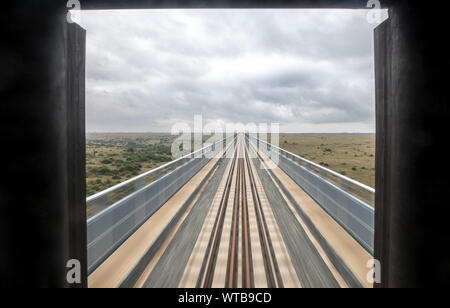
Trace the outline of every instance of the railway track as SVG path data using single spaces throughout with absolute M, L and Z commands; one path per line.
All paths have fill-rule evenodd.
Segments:
M 219 214 L 216 219 L 214 226 L 212 235 L 208 246 L 209 248 L 205 258 L 204 264 L 198 280 L 197 287 L 211 287 L 213 275 L 217 257 L 217 252 L 220 240 L 222 234 L 226 210 L 232 182 L 232 176 L 236 167 L 236 154 L 237 150 L 236 148 L 232 164 L 231 162 L 232 166 L 228 175 L 224 193 L 223 194 L 219 209 Z
M 111 281 L 111 273 L 117 275 L 114 279 L 123 287 L 241 288 L 343 287 L 359 285 L 351 272 L 334 256 L 323 242 L 303 212 L 298 212 L 299 205 L 294 198 L 298 198 L 319 224 L 328 223 L 320 227 L 325 231 L 334 230 L 338 237 L 329 236 L 334 242 L 346 236 L 316 205 L 293 184 L 287 189 L 276 179 L 285 176 L 276 170 L 277 175 L 272 171 L 260 169 L 260 164 L 267 167 L 270 161 L 241 134 L 233 143 L 234 147 L 228 146 L 195 181 L 201 184 L 194 190 L 185 189 L 175 196 L 156 214 L 164 219 L 153 217 L 94 275 L 92 281 Z M 355 244 L 346 240 L 344 245 L 336 246 L 344 257 L 350 258 L 348 247 Z M 139 249 L 141 256 L 135 257 L 136 265 L 128 263 L 130 253 Z M 367 256 L 354 254 L 353 260 L 363 260 Z M 118 265 L 124 267 L 119 271 L 114 270 Z M 174 220 L 172 216 L 177 218 L 176 222 L 163 225 Z M 181 208 L 179 200 L 185 200 Z M 283 182 L 290 183 L 286 177 Z M 155 232 L 155 227 L 162 231 Z
M 212 287 L 218 258 L 221 253 L 219 244 L 229 238 L 225 283 L 224 287 L 231 288 L 241 287 L 248 288 L 255 287 L 252 254 L 252 246 L 249 211 L 248 192 L 251 192 L 253 210 L 250 211 L 254 216 L 252 220 L 256 221 L 256 225 L 267 285 L 269 288 L 283 287 L 283 283 L 278 266 L 260 195 L 252 168 L 248 150 L 244 145 L 244 141 L 239 139 L 229 171 L 225 188 L 208 245 L 196 286 L 206 288 Z M 224 235 L 227 212 L 232 215 L 229 235 Z M 230 199 L 232 189 L 234 193 Z

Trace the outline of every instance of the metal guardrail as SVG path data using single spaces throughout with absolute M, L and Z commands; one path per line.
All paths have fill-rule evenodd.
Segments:
M 287 174 L 307 193 L 334 219 L 370 253 L 373 254 L 374 231 L 374 208 L 369 202 L 373 203 L 375 190 L 369 187 L 305 159 L 266 142 L 250 136 L 258 148 L 271 158 L 278 154 L 278 166 Z
M 217 142 L 146 173 L 92 196 L 87 199 L 87 205 L 103 209 L 99 213 L 87 220 L 88 261 L 88 273 L 90 274 L 169 199 L 185 184 L 216 154 L 234 137 L 229 137 L 221 141 Z M 218 146 L 221 142 L 224 146 Z M 206 152 L 210 154 L 205 157 Z

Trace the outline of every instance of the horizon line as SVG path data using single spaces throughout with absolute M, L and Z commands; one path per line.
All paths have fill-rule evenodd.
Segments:
M 122 131 L 103 131 L 105 132 L 97 131 L 88 131 L 90 132 L 86 132 L 86 134 L 167 134 L 172 135 L 171 132 L 165 131 L 132 131 L 128 132 Z M 285 134 L 376 134 L 376 132 L 279 132 L 278 135 Z M 211 135 L 216 134 L 216 133 L 206 134 L 208 133 L 201 132 L 206 135 Z M 198 134 L 200 132 L 191 132 L 192 135 L 192 133 L 196 133 Z M 268 136 L 271 133 L 267 133 Z M 225 132 L 221 133 L 225 134 Z

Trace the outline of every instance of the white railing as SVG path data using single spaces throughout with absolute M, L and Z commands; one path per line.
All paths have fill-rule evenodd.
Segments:
M 277 157 L 278 166 L 288 175 L 307 193 L 334 219 L 369 252 L 373 255 L 374 227 L 374 198 L 375 190 L 365 185 L 319 165 L 264 141 L 258 139 L 250 135 L 249 137 L 257 148 L 273 159 Z
M 107 258 L 132 234 L 187 182 L 214 156 L 229 143 L 232 137 L 223 140 L 207 146 L 183 157 L 110 188 L 88 198 L 87 203 L 90 208 L 95 207 L 98 213 L 87 220 L 88 251 L 88 272 L 90 273 L 96 268 Z

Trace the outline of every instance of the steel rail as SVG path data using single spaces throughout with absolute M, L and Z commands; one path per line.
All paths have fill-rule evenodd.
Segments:
M 219 212 L 217 216 L 214 224 L 213 231 L 210 238 L 207 250 L 200 273 L 199 278 L 197 282 L 197 287 L 206 288 L 210 288 L 212 285 L 213 278 L 220 240 L 222 233 L 226 210 L 227 208 L 229 195 L 230 193 L 232 181 L 233 176 L 236 165 L 236 156 L 237 148 L 235 148 L 233 161 L 226 181 L 225 190 L 222 196 L 221 201 L 219 207 Z
M 241 202 L 242 164 L 241 160 L 238 157 L 237 164 L 237 168 L 236 185 L 233 203 L 233 207 L 232 224 L 230 234 L 230 245 L 228 261 L 227 268 L 227 276 L 225 284 L 227 288 L 231 288 L 236 287 L 237 280 L 238 262 L 237 263 L 238 255 L 239 229 L 239 211 L 241 204 Z
M 271 241 L 270 235 L 268 231 L 267 223 L 265 219 L 260 197 L 257 189 L 256 182 L 251 166 L 247 149 L 245 149 L 245 158 L 249 175 L 250 181 L 250 185 L 252 193 L 256 215 L 258 228 L 260 236 L 261 245 L 263 252 L 263 257 L 265 265 L 267 281 L 269 288 L 282 288 L 283 284 L 282 280 Z
M 242 187 L 243 185 L 243 189 L 242 220 L 242 231 L 243 242 L 242 261 L 243 275 L 242 280 L 242 284 L 244 288 L 254 288 L 254 280 L 252 268 L 253 268 L 252 261 L 251 247 L 250 234 L 249 221 L 248 208 L 247 191 L 247 187 L 245 175 L 245 168 L 243 169 L 244 173 Z

